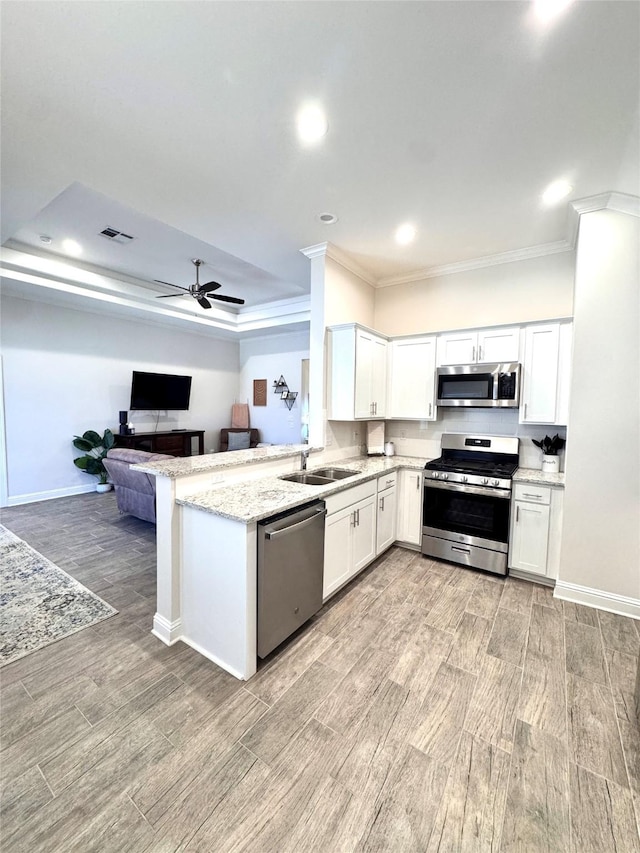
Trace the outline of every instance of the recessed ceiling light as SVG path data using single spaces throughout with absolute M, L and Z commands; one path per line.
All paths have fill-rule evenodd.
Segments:
M 533 8 L 535 16 L 541 23 L 548 23 L 560 16 L 574 0 L 534 0 Z
M 79 243 L 74 240 L 70 239 L 65 239 L 62 243 L 62 247 L 64 251 L 68 254 L 76 256 L 82 254 L 82 248 Z
M 335 215 L 330 213 L 323 213 L 318 216 L 319 221 L 325 224 L 333 224 L 337 222 L 339 218 Z
M 298 112 L 296 120 L 298 135 L 301 141 L 305 143 L 311 143 L 316 142 L 326 135 L 328 128 L 328 123 L 325 115 L 322 109 L 316 104 L 307 104 Z
M 550 206 L 555 204 L 568 196 L 572 192 L 573 188 L 566 180 L 557 180 L 549 185 L 544 192 L 542 196 L 542 200 L 544 204 Z
M 39 238 L 42 243 L 47 244 L 51 244 L 52 240 L 48 235 L 47 235 L 42 234 Z
M 416 236 L 416 228 L 409 223 L 405 223 L 397 228 L 395 235 L 396 242 L 401 245 L 406 245 L 412 242 Z

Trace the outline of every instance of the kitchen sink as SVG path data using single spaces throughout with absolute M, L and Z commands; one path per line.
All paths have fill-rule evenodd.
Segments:
M 280 477 L 280 479 L 293 482 L 309 485 L 316 485 L 321 486 L 330 484 L 335 481 L 330 478 L 316 475 L 315 473 L 298 472 Z
M 362 473 L 358 471 L 343 469 L 330 467 L 328 468 L 318 469 L 313 472 L 314 475 L 326 478 L 332 480 L 341 480 Z

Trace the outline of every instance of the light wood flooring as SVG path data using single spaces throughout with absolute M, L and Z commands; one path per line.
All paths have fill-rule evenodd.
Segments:
M 154 607 L 155 527 L 116 512 L 114 496 L 91 494 L 7 509 L 1 522 L 121 611 L 119 615 L 2 669 L 2 850 L 161 853 L 180 851 L 283 853 L 516 851 L 639 852 L 640 736 L 631 701 L 640 639 L 635 621 L 584 607 L 562 604 L 545 588 L 514 579 L 505 580 L 427 560 L 408 550 L 393 548 L 331 602 L 247 683 L 240 683 L 181 643 L 169 648 L 149 634 Z

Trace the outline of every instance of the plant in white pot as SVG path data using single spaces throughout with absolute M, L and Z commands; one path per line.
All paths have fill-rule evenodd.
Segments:
M 543 453 L 542 466 L 543 473 L 559 473 L 559 461 L 558 454 L 565 446 L 565 439 L 556 434 L 552 437 L 546 436 L 541 440 L 532 439 L 533 443 L 541 449 Z
M 115 440 L 112 432 L 108 428 L 102 436 L 92 430 L 87 431 L 81 436 L 74 436 L 73 444 L 77 449 L 85 451 L 85 455 L 74 459 L 74 464 L 79 468 L 87 473 L 98 477 L 99 481 L 96 487 L 97 492 L 105 492 L 110 490 L 112 485 L 108 483 L 108 473 L 102 461 L 106 456 L 109 449 L 113 448 Z

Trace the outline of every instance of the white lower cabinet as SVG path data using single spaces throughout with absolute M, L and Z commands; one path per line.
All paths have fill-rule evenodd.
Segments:
M 397 539 L 401 542 L 418 546 L 421 544 L 422 510 L 422 472 L 403 469 L 398 472 L 398 492 Z
M 563 490 L 537 484 L 515 483 L 511 517 L 511 533 L 509 551 L 509 568 L 520 571 L 554 580 L 558 573 L 560 535 L 561 527 Z
M 376 555 L 380 554 L 391 546 L 396 541 L 397 511 L 397 474 L 388 475 L 378 478 L 377 511 L 376 538 Z
M 376 481 L 372 481 L 326 498 L 325 502 L 327 507 L 327 516 L 325 524 L 325 540 L 323 598 L 328 598 L 376 557 L 376 502 L 377 494 Z

